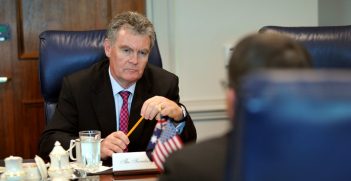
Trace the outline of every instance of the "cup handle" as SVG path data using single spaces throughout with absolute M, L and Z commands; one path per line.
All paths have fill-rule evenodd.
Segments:
M 69 156 L 71 160 L 76 161 L 76 158 L 74 158 L 72 149 L 76 146 L 76 144 L 75 140 L 70 140 L 70 145 L 68 150 L 70 154 Z

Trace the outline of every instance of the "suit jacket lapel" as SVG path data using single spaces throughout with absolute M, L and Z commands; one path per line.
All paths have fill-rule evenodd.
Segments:
M 91 95 L 93 106 L 95 111 L 100 125 L 100 129 L 102 133 L 102 137 L 105 137 L 112 132 L 116 131 L 116 120 L 115 107 L 112 89 L 108 72 L 108 61 L 97 68 L 100 70 L 96 70 L 93 75 L 92 80 L 93 84 L 92 85 L 92 97 Z

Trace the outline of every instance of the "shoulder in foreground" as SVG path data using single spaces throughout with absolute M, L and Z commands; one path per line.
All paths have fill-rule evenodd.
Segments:
M 185 146 L 184 148 L 175 152 L 170 155 L 166 161 L 165 165 L 165 172 L 160 175 L 160 180 L 222 180 L 223 173 L 225 166 L 225 160 L 227 153 L 227 149 L 228 139 L 227 135 L 225 135 L 220 137 L 214 138 L 197 143 Z
M 207 140 L 201 141 L 195 144 L 191 144 L 187 145 L 182 149 L 178 151 L 171 155 L 177 156 L 178 154 L 179 156 L 184 155 L 190 155 L 195 158 L 198 157 L 208 156 L 214 154 L 219 154 L 219 152 L 224 152 L 227 148 L 227 147 L 229 136 L 225 135 L 222 136 L 213 138 Z M 203 154 L 197 154 L 201 152 L 201 153 L 206 152 Z M 206 150 L 208 151 L 203 151 Z

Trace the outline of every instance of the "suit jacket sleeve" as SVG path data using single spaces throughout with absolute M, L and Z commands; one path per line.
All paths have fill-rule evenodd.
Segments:
M 143 103 L 148 99 L 154 96 L 162 96 L 174 101 L 178 104 L 180 104 L 179 89 L 179 85 L 178 87 L 179 80 L 177 76 L 161 68 L 150 65 L 148 65 L 145 70 L 143 76 L 137 83 L 133 99 L 130 117 L 130 126 L 134 125 L 136 121 L 140 116 L 140 111 Z M 148 143 L 152 135 L 156 122 L 156 120 L 147 120 L 142 122 L 136 129 L 130 137 L 130 143 L 128 147 L 135 151 L 145 151 Z M 185 119 L 185 126 L 180 136 L 183 142 L 187 143 L 196 141 L 197 134 L 192 119 L 188 113 Z
M 156 68 L 156 70 L 152 70 L 155 68 L 154 66 L 150 66 L 150 69 L 145 69 L 147 70 L 151 70 L 153 71 L 151 72 L 145 72 L 146 75 L 155 74 L 154 78 L 152 78 L 154 86 L 153 90 L 156 90 L 165 89 L 166 93 L 161 91 L 160 92 L 155 94 L 156 95 L 164 96 L 174 101 L 179 105 L 183 105 L 180 103 L 179 88 L 179 78 L 175 75 L 164 70 L 159 68 Z M 191 142 L 195 142 L 197 138 L 197 135 L 196 130 L 191 117 L 187 111 L 187 116 L 184 118 L 185 122 L 185 126 L 180 136 L 183 141 L 183 142 L 187 143 Z

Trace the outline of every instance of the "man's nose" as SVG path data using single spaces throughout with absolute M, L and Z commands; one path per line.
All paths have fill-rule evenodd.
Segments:
M 130 57 L 129 62 L 135 64 L 139 63 L 138 62 L 138 57 L 139 59 L 138 54 L 139 53 L 133 53 Z

